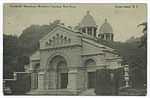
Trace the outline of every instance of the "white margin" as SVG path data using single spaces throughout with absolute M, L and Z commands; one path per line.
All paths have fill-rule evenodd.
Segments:
M 0 46 L 1 44 L 0 51 L 0 97 L 4 97 L 8 98 L 9 97 L 13 98 L 20 97 L 18 98 L 22 97 L 23 98 L 27 97 L 34 98 L 32 97 L 37 98 L 45 97 L 50 98 L 60 98 L 60 96 L 7 96 L 3 96 L 3 67 L 3 3 L 147 3 L 148 6 L 148 34 L 147 47 L 148 45 L 147 50 L 147 96 L 61 96 L 63 98 L 70 97 L 68 98 L 72 97 L 70 98 L 74 97 L 79 98 L 87 97 L 86 98 L 98 97 L 105 98 L 124 97 L 125 98 L 133 97 L 131 98 L 150 98 L 150 84 L 149 86 L 150 82 L 150 51 L 149 53 L 150 45 L 150 41 L 149 36 L 150 38 L 149 30 L 150 26 L 149 25 L 150 25 L 149 21 L 150 21 L 149 17 L 150 17 L 149 11 L 150 7 L 150 0 L 0 0 L 0 28 L 1 26 L 0 31 Z

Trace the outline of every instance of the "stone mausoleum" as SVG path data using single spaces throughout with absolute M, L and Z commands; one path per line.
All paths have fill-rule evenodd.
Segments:
M 73 93 L 73 94 L 77 94 L 88 89 L 94 88 L 95 76 L 95 71 L 99 69 L 106 68 L 114 69 L 120 67 L 122 59 L 117 54 L 116 50 L 108 47 L 97 42 L 97 39 L 101 39 L 106 40 L 113 41 L 114 34 L 113 31 L 112 27 L 108 22 L 106 18 L 105 21 L 101 26 L 99 30 L 97 30 L 98 28 L 94 19 L 90 14 L 88 11 L 87 14 L 86 14 L 78 25 L 78 30 L 77 28 L 75 29 L 70 27 L 66 27 L 63 25 L 58 25 L 51 31 L 45 36 L 41 39 L 39 40 L 40 46 L 41 47 L 30 56 L 30 65 L 27 66 L 26 71 L 31 73 L 32 77 L 31 78 L 31 89 L 30 93 L 32 93 L 32 91 L 41 91 L 46 92 L 54 90 L 66 90 Z

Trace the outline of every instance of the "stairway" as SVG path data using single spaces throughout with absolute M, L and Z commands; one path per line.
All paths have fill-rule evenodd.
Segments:
M 88 89 L 86 90 L 81 92 L 78 96 L 96 96 L 95 92 L 94 94 L 94 89 Z
M 70 91 L 66 89 L 54 89 L 50 90 L 33 90 L 25 94 L 30 95 L 45 95 L 58 96 L 73 96 L 74 94 Z

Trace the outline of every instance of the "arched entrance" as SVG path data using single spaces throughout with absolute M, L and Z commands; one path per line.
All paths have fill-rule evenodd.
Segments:
M 48 70 L 49 74 L 49 89 L 66 89 L 68 84 L 68 67 L 66 59 L 62 56 L 61 55 L 57 55 L 55 56 L 50 60 L 48 69 L 49 71 Z
M 85 82 L 86 82 L 86 88 L 94 88 L 95 84 L 96 74 L 95 76 L 96 68 L 96 62 L 92 59 L 87 59 L 84 63 L 84 65 L 86 69 L 86 78 L 87 78 Z

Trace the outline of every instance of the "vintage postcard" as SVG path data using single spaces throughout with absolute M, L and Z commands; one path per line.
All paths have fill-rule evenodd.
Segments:
M 4 96 L 13 95 L 17 95 L 38 96 L 36 95 L 49 96 L 147 96 L 147 25 L 148 21 L 147 16 L 147 3 L 4 3 L 3 6 L 3 81 L 3 92 Z

